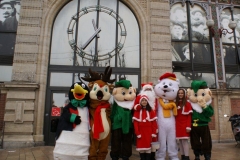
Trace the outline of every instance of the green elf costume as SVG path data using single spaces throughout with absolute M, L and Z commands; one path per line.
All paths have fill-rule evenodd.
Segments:
M 210 130 L 208 125 L 211 120 L 210 116 L 213 116 L 214 112 L 213 108 L 211 105 L 212 100 L 211 96 L 211 92 L 207 85 L 208 84 L 204 81 L 193 81 L 191 84 L 191 90 L 188 90 L 188 97 L 193 109 L 192 118 L 192 126 L 190 134 L 191 147 L 192 147 L 195 156 L 195 160 L 200 160 L 200 155 L 204 154 L 205 160 L 210 160 L 211 158 L 212 142 Z
M 121 80 L 117 82 L 116 81 L 115 87 L 112 94 L 113 95 L 114 103 L 112 107 L 111 117 L 112 125 L 112 129 L 111 150 L 110 155 L 112 159 L 113 160 L 118 160 L 120 157 L 124 160 L 128 160 L 129 158 L 132 154 L 132 137 L 133 133 L 132 114 L 132 110 L 136 96 L 136 91 L 132 86 L 130 81 L 128 80 Z

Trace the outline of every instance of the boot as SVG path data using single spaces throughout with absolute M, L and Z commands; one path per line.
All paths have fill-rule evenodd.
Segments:
M 185 156 L 183 160 L 190 160 L 189 157 L 190 156 Z
M 193 160 L 200 160 L 200 151 L 196 150 L 194 150 L 195 159 Z
M 145 153 L 145 160 L 151 160 L 151 153 Z
M 151 152 L 151 160 L 156 160 L 155 157 L 155 152 Z
M 118 160 L 120 158 L 116 157 L 112 157 L 111 156 L 112 160 Z
M 204 156 L 205 160 L 211 160 L 211 152 L 210 154 L 208 153 L 209 154 L 204 154 Z
M 123 156 L 122 155 L 122 160 L 129 160 L 129 157 Z
M 181 155 L 181 160 L 184 160 L 185 156 L 186 155 Z
M 197 157 L 195 154 L 195 159 L 193 160 L 200 160 L 200 156 L 198 155 Z
M 146 153 L 140 153 L 140 156 L 141 160 L 146 160 Z

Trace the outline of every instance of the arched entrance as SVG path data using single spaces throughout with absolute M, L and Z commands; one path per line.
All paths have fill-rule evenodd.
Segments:
M 113 70 L 112 77 L 118 80 L 120 76 L 122 76 L 131 81 L 134 87 L 138 88 L 140 85 L 141 74 L 140 55 L 140 31 L 138 23 L 133 13 L 125 4 L 118 0 L 74 0 L 65 5 L 56 16 L 52 31 L 52 32 L 49 67 L 48 68 L 48 78 L 46 94 L 46 99 L 44 125 L 44 140 L 47 145 L 55 145 L 55 133 L 51 131 L 51 121 L 59 116 L 58 113 L 67 101 L 68 99 L 68 91 L 72 83 L 79 81 L 79 77 L 82 77 L 88 73 L 89 68 L 98 72 L 103 72 L 106 66 L 111 66 Z

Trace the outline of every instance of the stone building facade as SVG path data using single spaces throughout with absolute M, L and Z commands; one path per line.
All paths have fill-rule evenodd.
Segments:
M 49 145 L 48 140 L 44 137 L 48 136 L 49 128 L 51 122 L 49 116 L 51 112 L 45 108 L 50 105 L 51 101 L 47 101 L 47 97 L 52 95 L 48 93 L 49 72 L 51 45 L 54 23 L 57 15 L 70 0 L 21 0 L 21 9 L 16 38 L 12 67 L 12 71 L 10 80 L 0 82 L 0 129 L 4 129 L 4 148 L 33 146 L 40 145 Z M 173 0 L 122 0 L 121 2 L 131 10 L 136 17 L 139 27 L 139 37 L 141 54 L 140 65 L 140 82 L 152 82 L 156 83 L 160 75 L 166 72 L 173 72 L 173 66 L 171 47 L 172 43 L 170 29 L 170 7 L 176 2 Z M 236 113 L 240 115 L 240 90 L 236 88 L 228 88 L 227 84 L 225 68 L 223 63 L 222 42 L 217 34 L 219 26 L 215 25 L 213 28 L 215 31 L 215 35 L 212 40 L 214 63 L 214 69 L 216 85 L 212 90 L 213 94 L 213 105 L 215 113 L 210 126 L 213 140 L 217 142 L 233 141 L 233 137 L 228 119 L 224 118 L 224 114 L 232 115 Z M 239 2 L 228 0 L 206 0 L 201 2 L 208 4 L 211 19 L 212 17 L 217 25 L 217 7 L 224 4 L 230 7 L 234 6 L 239 7 Z M 189 1 L 194 3 L 195 1 Z

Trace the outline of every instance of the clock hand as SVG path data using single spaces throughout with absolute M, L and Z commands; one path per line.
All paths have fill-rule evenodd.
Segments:
M 98 28 L 95 32 L 87 41 L 81 48 L 84 50 L 94 38 L 101 30 L 101 28 Z
M 92 23 L 95 31 L 97 30 L 97 27 L 95 23 L 94 19 L 92 19 Z M 98 33 L 97 36 L 98 39 L 100 37 Z

